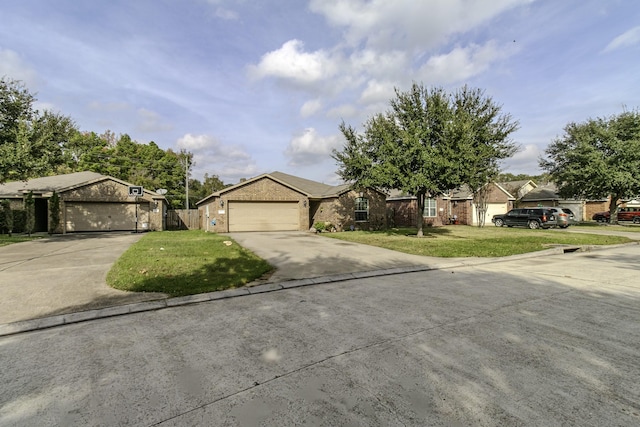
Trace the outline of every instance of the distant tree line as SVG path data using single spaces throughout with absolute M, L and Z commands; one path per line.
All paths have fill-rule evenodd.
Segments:
M 163 150 L 154 142 L 142 143 L 132 140 L 128 134 L 116 135 L 108 130 L 101 134 L 94 132 L 80 131 L 73 119 L 62 114 L 49 111 L 40 112 L 34 108 L 35 97 L 20 81 L 0 78 L 0 183 L 81 171 L 92 171 L 111 176 L 151 190 L 163 188 L 167 190 L 166 196 L 173 208 L 183 208 L 185 204 L 187 172 L 194 166 L 193 154 L 185 150 L 175 151 L 171 149 Z M 217 175 L 205 174 L 203 182 L 189 177 L 189 205 L 194 206 L 197 201 L 226 186 Z

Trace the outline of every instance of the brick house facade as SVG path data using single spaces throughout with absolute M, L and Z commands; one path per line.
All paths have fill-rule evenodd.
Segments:
M 24 210 L 24 199 L 29 192 L 33 194 L 35 209 L 35 232 L 49 232 L 49 201 L 54 191 L 59 195 L 59 206 L 60 220 L 53 233 L 62 233 L 80 231 L 147 231 L 164 229 L 164 215 L 166 211 L 166 198 L 151 191 L 144 190 L 140 196 L 133 198 L 128 195 L 131 184 L 112 177 L 92 172 L 79 172 L 75 173 L 32 179 L 27 181 L 11 182 L 0 185 L 0 199 L 9 199 L 12 209 Z
M 265 231 L 290 230 L 307 231 L 317 222 L 328 223 L 337 230 L 381 228 L 386 226 L 385 194 L 371 189 L 353 190 L 347 185 L 333 186 L 278 172 L 261 175 L 216 192 L 196 203 L 201 217 L 201 228 L 207 231 L 223 233 L 237 231 Z M 366 210 L 361 210 L 356 215 L 356 207 L 363 208 L 366 199 Z M 359 199 L 359 206 L 355 206 Z
M 462 187 L 447 194 L 425 199 L 425 212 L 423 216 L 423 226 L 440 226 L 450 224 L 477 225 L 478 220 L 472 193 L 467 187 Z M 395 226 L 416 226 L 417 199 L 413 196 L 397 195 L 387 198 L 387 208 L 391 224 Z M 513 207 L 514 197 L 498 184 L 492 183 L 488 185 L 487 204 L 487 211 L 485 217 L 485 223 L 490 222 L 492 215 L 506 212 Z

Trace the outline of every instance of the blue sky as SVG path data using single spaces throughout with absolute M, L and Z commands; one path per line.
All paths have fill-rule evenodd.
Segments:
M 513 137 L 522 150 L 504 164 L 505 172 L 539 174 L 538 160 L 548 143 L 561 134 L 565 125 L 640 107 L 640 3 L 633 0 L 136 0 L 3 0 L 0 15 L 0 75 L 23 81 L 38 97 L 38 109 L 51 109 L 72 117 L 83 131 L 126 133 L 142 144 L 153 141 L 163 148 L 186 149 L 195 154 L 194 177 L 201 179 L 204 173 L 219 175 L 226 184 L 276 170 L 327 183 L 338 183 L 336 163 L 329 154 L 344 143 L 338 127 L 341 121 L 359 127 L 372 114 L 385 111 L 396 87 L 406 91 L 413 81 L 454 90 L 466 84 L 483 89 L 521 124 Z

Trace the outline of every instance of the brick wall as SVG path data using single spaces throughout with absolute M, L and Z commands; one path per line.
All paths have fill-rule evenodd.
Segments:
M 609 210 L 609 201 L 587 201 L 585 204 L 585 220 L 591 220 L 593 216 L 596 212 L 601 212 Z
M 365 230 L 387 228 L 386 207 L 386 195 L 370 189 L 358 191 L 352 190 L 344 193 L 338 197 L 314 202 L 312 213 L 312 224 L 322 221 L 329 222 L 339 231 L 351 230 L 351 228 Z M 355 221 L 355 202 L 356 198 L 360 197 L 360 192 L 369 202 L 369 221 Z
M 416 220 L 417 200 L 414 198 L 407 198 L 405 199 L 391 200 L 387 201 L 387 209 L 389 216 L 392 221 L 390 225 L 397 227 L 413 227 L 417 226 Z M 423 226 L 440 226 L 449 224 L 449 201 L 439 196 L 436 200 L 436 217 L 427 217 L 423 216 Z

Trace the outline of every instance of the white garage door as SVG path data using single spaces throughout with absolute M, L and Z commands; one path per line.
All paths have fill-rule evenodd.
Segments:
M 66 203 L 66 231 L 71 232 L 94 231 L 115 231 L 119 230 L 132 231 L 136 229 L 136 209 L 138 217 L 137 231 L 143 231 L 148 228 L 149 216 L 149 203 L 139 203 L 136 208 L 136 203 L 101 203 L 77 202 L 77 203 Z
M 485 214 L 485 225 L 492 225 L 491 220 L 494 215 L 499 214 L 503 214 L 508 211 L 506 203 L 487 203 L 487 210 Z M 475 205 L 474 204 L 473 213 L 473 226 L 478 225 L 478 220 L 477 213 L 475 209 Z
M 233 201 L 228 203 L 228 211 L 229 231 L 292 231 L 299 230 L 299 210 L 297 202 L 239 202 Z

